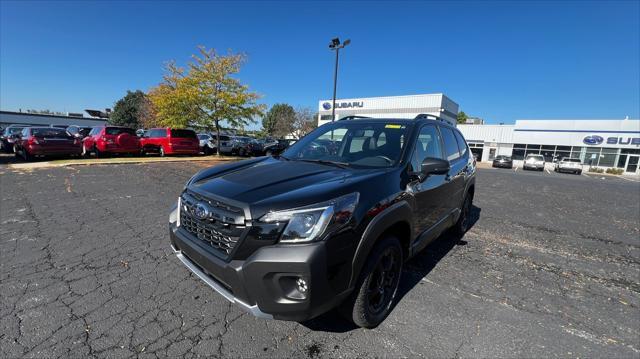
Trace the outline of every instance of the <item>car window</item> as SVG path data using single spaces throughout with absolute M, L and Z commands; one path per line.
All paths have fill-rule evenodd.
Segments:
M 125 133 L 129 134 L 133 136 L 137 136 L 134 129 L 119 127 L 107 127 L 105 130 L 105 134 L 108 135 L 119 135 Z
M 196 134 L 193 130 L 181 129 L 172 129 L 170 130 L 171 134 L 171 137 L 176 138 L 197 138 Z
M 24 128 L 23 130 L 22 128 L 21 135 L 23 137 L 27 137 L 28 135 L 29 130 L 28 128 Z
M 457 142 L 453 132 L 451 129 L 444 127 L 440 127 L 441 132 L 444 143 L 446 158 L 448 161 L 452 161 L 460 157 L 460 155 Z
M 101 127 L 95 127 L 90 131 L 89 135 L 94 136 L 100 133 L 101 129 Z
M 579 163 L 581 162 L 580 159 L 567 158 L 563 158 L 562 161 L 563 162 L 575 162 Z
M 31 131 L 32 136 L 37 137 L 47 138 L 66 139 L 70 137 L 70 136 L 65 129 L 52 127 L 54 128 L 32 128 Z
M 166 137 L 166 130 L 164 129 L 152 129 L 154 130 L 150 130 L 149 137 L 152 138 L 162 138 Z
M 293 160 L 316 160 L 353 165 L 355 167 L 374 167 L 378 168 L 394 166 L 400 159 L 405 141 L 404 137 L 408 127 L 404 124 L 381 122 L 376 123 L 353 121 L 339 121 L 320 127 L 289 147 L 290 148 L 282 155 Z
M 78 128 L 74 127 L 75 126 L 71 126 L 67 128 L 67 132 L 73 135 L 77 134 L 78 132 Z
M 210 136 L 205 134 L 199 134 L 198 137 L 199 140 L 206 140 L 210 139 Z
M 460 154 L 463 158 L 467 153 L 468 149 L 468 146 L 465 140 L 461 134 L 458 130 L 453 130 L 454 134 L 457 141 Z M 503 157 L 506 158 L 506 156 Z
M 436 127 L 432 125 L 427 125 L 422 127 L 417 137 L 411 161 L 411 166 L 413 171 L 419 171 L 422 163 L 425 158 L 429 157 L 433 158 L 444 159 L 442 152 L 441 141 L 441 137 Z

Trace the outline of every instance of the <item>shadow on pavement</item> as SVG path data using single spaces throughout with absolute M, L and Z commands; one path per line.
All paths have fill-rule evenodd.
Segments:
M 443 258 L 457 245 L 465 245 L 468 243 L 462 239 L 464 236 L 455 235 L 447 231 L 427 246 L 424 250 L 417 254 L 407 262 L 405 262 L 403 271 L 395 301 L 391 310 L 392 311 L 402 298 L 407 294 L 423 279 L 432 271 L 442 258 Z M 359 328 L 350 321 L 346 319 L 336 310 L 331 311 L 301 324 L 311 330 L 341 333 L 347 332 Z M 476 224 L 480 217 L 481 208 L 472 204 L 469 230 Z

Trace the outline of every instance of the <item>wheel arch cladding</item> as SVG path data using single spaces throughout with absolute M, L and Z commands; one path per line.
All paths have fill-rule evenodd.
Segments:
M 405 259 L 409 257 L 410 251 L 412 227 L 411 222 L 412 209 L 407 202 L 402 201 L 394 204 L 380 213 L 371 220 L 364 232 L 358 244 L 352 264 L 352 273 L 349 287 L 353 288 L 372 250 L 376 243 L 386 236 L 393 234 L 400 242 L 403 249 L 403 255 Z

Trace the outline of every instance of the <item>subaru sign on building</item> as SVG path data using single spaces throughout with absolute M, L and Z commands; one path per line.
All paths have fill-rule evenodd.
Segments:
M 546 162 L 552 163 L 564 157 L 576 158 L 586 165 L 605 168 L 619 168 L 630 174 L 640 174 L 640 120 L 636 119 L 617 120 L 613 119 L 601 120 L 519 120 L 513 125 L 458 125 L 470 145 L 471 149 L 480 161 L 491 161 L 497 155 L 512 156 L 515 161 L 521 160 L 529 153 L 544 155 Z
M 450 123 L 455 125 L 458 111 L 458 104 L 448 98 L 443 94 L 423 94 L 417 95 L 360 98 L 346 99 L 337 99 L 335 103 L 335 108 L 336 120 L 348 116 L 362 116 L 378 118 L 414 118 L 420 114 L 424 114 L 438 117 Z M 319 111 L 318 120 L 319 125 L 332 121 L 333 104 L 333 100 L 320 100 L 318 108 Z

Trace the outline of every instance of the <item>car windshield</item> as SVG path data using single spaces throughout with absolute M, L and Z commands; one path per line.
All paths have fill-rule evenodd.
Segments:
M 63 129 L 53 127 L 55 128 L 32 128 L 31 131 L 32 136 L 36 137 L 49 138 L 59 138 L 66 139 L 71 136 Z
M 121 127 L 107 127 L 105 130 L 105 134 L 108 135 L 119 135 L 123 133 L 127 133 L 133 136 L 136 136 L 136 132 L 134 129 Z
M 193 130 L 179 129 L 171 129 L 171 137 L 178 138 L 195 138 L 197 137 L 194 131 Z
M 382 168 L 394 166 L 399 162 L 406 141 L 409 125 L 381 121 L 376 123 L 368 122 L 350 121 L 346 120 L 333 123 L 318 128 L 291 146 L 282 155 L 285 159 L 325 163 L 346 166 L 377 168 Z
M 562 162 L 575 162 L 579 163 L 581 162 L 580 159 L 568 158 L 564 158 L 563 157 Z

